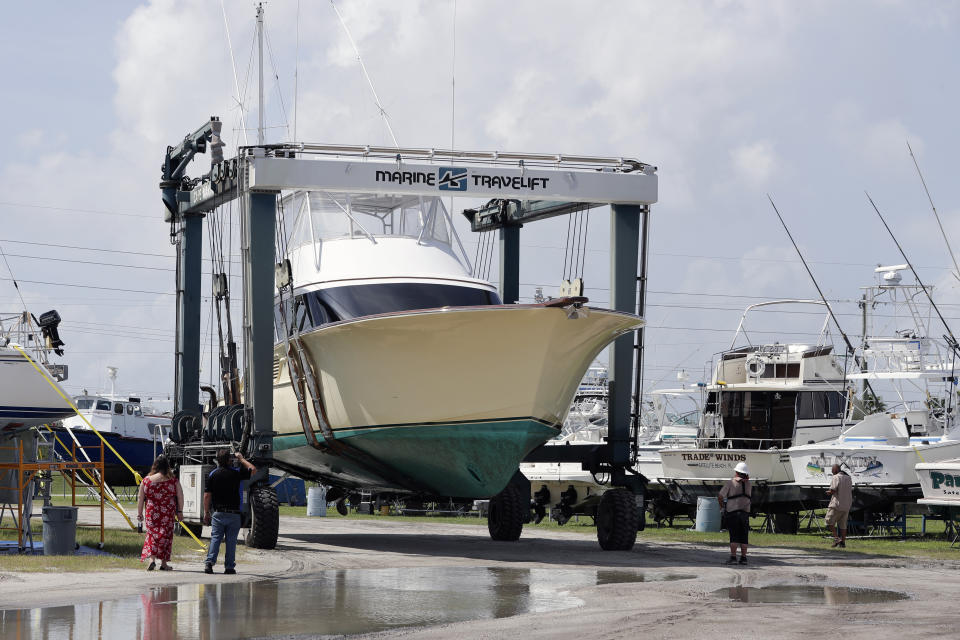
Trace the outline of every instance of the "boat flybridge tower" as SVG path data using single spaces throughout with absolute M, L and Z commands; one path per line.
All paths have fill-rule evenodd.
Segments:
M 245 356 L 245 427 L 241 444 L 250 457 L 269 464 L 273 450 L 274 298 L 280 271 L 275 248 L 278 193 L 307 189 L 344 194 L 463 197 L 490 201 L 483 208 L 463 210 L 474 231 L 499 230 L 500 293 L 504 304 L 519 302 L 520 229 L 525 223 L 609 204 L 611 219 L 611 307 L 617 311 L 644 314 L 648 225 L 651 205 L 657 201 L 657 167 L 626 158 L 317 144 L 264 144 L 240 147 L 237 158 L 222 159 L 221 122 L 215 116 L 179 144 L 167 149 L 161 185 L 166 220 L 178 237 L 178 275 L 175 410 L 181 419 L 200 418 L 200 341 L 201 269 L 204 214 L 232 200 L 239 199 L 243 280 L 243 352 Z M 536 460 L 579 462 L 590 471 L 610 473 L 612 484 L 642 495 L 645 479 L 629 470 L 635 441 L 632 395 L 638 390 L 643 352 L 643 329 L 617 338 L 610 352 L 609 436 L 607 443 L 564 447 L 541 447 L 533 452 Z M 194 156 L 210 146 L 211 169 L 197 180 L 188 178 L 184 171 Z M 579 308 L 585 298 L 565 298 L 563 304 Z

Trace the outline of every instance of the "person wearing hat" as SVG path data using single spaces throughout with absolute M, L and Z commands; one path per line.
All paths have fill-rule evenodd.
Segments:
M 738 544 L 740 549 L 739 564 L 746 565 L 752 488 L 749 478 L 749 471 L 745 462 L 741 462 L 736 465 L 734 477 L 727 481 L 718 495 L 718 499 L 721 509 L 725 511 L 724 521 L 729 533 L 730 547 L 730 556 L 726 564 L 738 564 L 736 552 Z
M 826 493 L 831 496 L 825 520 L 834 538 L 832 547 L 845 548 L 848 515 L 852 506 L 853 497 L 852 492 L 852 480 L 848 474 L 844 472 L 838 463 L 833 463 L 832 468 L 832 478 L 830 487 Z

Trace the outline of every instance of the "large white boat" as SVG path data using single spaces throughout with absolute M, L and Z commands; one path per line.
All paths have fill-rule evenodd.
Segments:
M 0 432 L 9 431 L 50 423 L 68 416 L 74 413 L 66 400 L 67 395 L 58 384 L 67 377 L 67 366 L 50 364 L 49 353 L 63 354 L 62 344 L 56 331 L 61 317 L 54 311 L 43 314 L 38 322 L 28 311 L 14 314 L 0 314 Z
M 867 334 L 860 349 L 864 370 L 850 374 L 849 378 L 869 384 L 865 395 L 895 397 L 895 401 L 846 428 L 838 438 L 823 442 L 792 447 L 788 453 L 797 485 L 805 487 L 824 487 L 830 484 L 832 464 L 838 463 L 853 478 L 859 506 L 877 507 L 920 497 L 920 482 L 915 467 L 920 463 L 930 463 L 960 457 L 960 429 L 955 419 L 954 372 L 949 354 L 942 340 L 931 337 L 931 306 L 920 284 L 902 284 L 902 273 L 908 265 L 877 267 L 878 283 L 864 288 L 864 303 L 867 313 Z
M 274 373 L 275 458 L 278 465 L 340 487 L 476 498 L 492 497 L 505 487 L 527 453 L 559 433 L 584 374 L 599 352 L 618 336 L 643 324 L 636 315 L 584 307 L 567 299 L 540 304 L 502 305 L 493 286 L 474 275 L 441 198 L 333 194 L 314 192 L 296 192 L 282 199 L 294 293 L 279 300 Z
M 719 354 L 711 376 L 695 448 L 660 448 L 663 471 L 661 481 L 667 485 L 673 500 L 691 503 L 698 496 L 715 496 L 724 482 L 732 476 L 736 465 L 745 461 L 755 486 L 754 506 L 767 511 L 790 510 L 802 499 L 791 486 L 793 475 L 786 450 L 794 443 L 830 439 L 839 434 L 846 415 L 848 395 L 853 391 L 845 387 L 843 365 L 833 353 L 833 346 L 828 344 L 827 317 L 817 344 L 751 344 L 743 322 L 752 310 L 773 305 L 824 304 L 817 300 L 780 300 L 751 305 L 745 310 L 730 349 Z M 747 346 L 735 347 L 741 338 L 748 342 Z
M 110 392 L 90 394 L 85 391 L 72 399 L 78 411 L 65 418 L 53 429 L 60 434 L 60 442 L 56 443 L 56 452 L 66 459 L 72 458 L 75 447 L 83 447 L 92 460 L 99 460 L 99 452 L 93 452 L 101 443 L 101 436 L 122 457 L 123 462 L 106 446 L 104 455 L 106 482 L 111 485 L 129 486 L 137 484 L 126 463 L 142 475 L 146 475 L 156 457 L 163 451 L 164 441 L 169 433 L 171 418 L 169 408 L 165 410 L 151 398 L 144 398 L 139 395 L 124 395 L 116 393 L 115 384 L 117 367 L 106 367 L 113 386 Z M 84 455 L 78 451 L 76 456 L 81 459 Z

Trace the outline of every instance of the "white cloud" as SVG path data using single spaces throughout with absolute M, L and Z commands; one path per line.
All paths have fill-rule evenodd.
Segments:
M 777 167 L 777 158 L 772 143 L 768 140 L 760 140 L 751 144 L 739 146 L 730 152 L 730 156 L 741 176 L 748 184 L 754 187 L 759 187 L 767 182 Z

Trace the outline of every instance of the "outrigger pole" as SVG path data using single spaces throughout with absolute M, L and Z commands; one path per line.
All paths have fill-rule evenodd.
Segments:
M 853 356 L 855 362 L 858 367 L 862 367 L 862 362 L 860 356 L 858 356 L 849 338 L 842 328 L 831 306 L 822 291 L 819 285 L 793 237 L 782 216 L 776 206 L 771 196 L 767 194 L 768 199 L 799 257 L 835 325 L 843 338 L 849 354 Z M 865 379 L 865 385 L 873 394 L 873 390 Z

